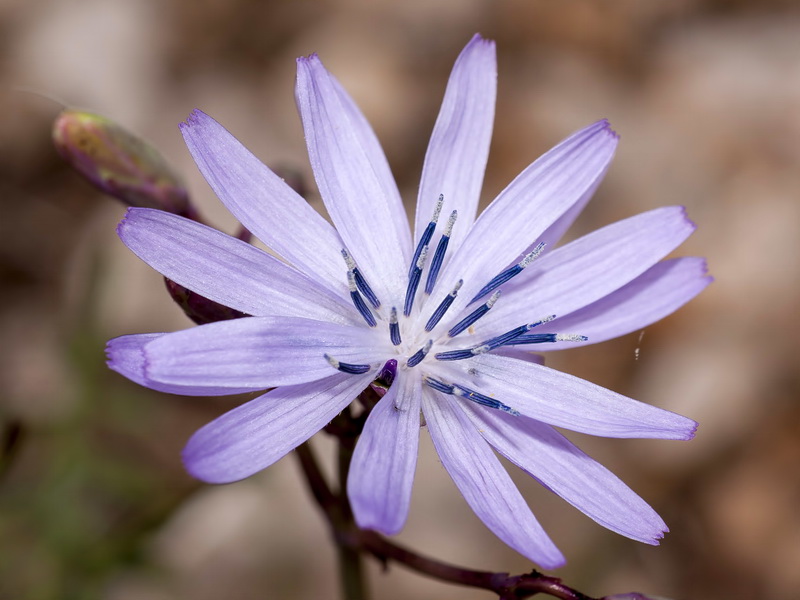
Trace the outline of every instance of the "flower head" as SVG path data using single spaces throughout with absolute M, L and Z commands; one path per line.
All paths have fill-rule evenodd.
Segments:
M 210 117 L 196 110 L 180 128 L 201 171 L 227 208 L 281 259 L 203 225 L 160 211 L 132 208 L 118 228 L 121 239 L 145 262 L 183 286 L 253 317 L 209 324 L 174 333 L 125 336 L 109 342 L 109 366 L 135 381 L 161 391 L 193 395 L 225 394 L 274 388 L 203 427 L 189 441 L 183 455 L 188 470 L 199 479 L 216 483 L 236 481 L 267 467 L 322 428 L 379 376 L 392 384 L 369 415 L 354 454 L 347 489 L 358 525 L 391 534 L 400 530 L 407 518 L 422 415 L 441 461 L 474 511 L 502 541 L 547 569 L 563 564 L 563 557 L 536 520 L 492 448 L 604 526 L 645 543 L 656 543 L 667 527 L 655 512 L 610 472 L 572 445 L 553 426 L 606 437 L 692 438 L 696 424 L 687 418 L 641 403 L 540 364 L 528 350 L 553 350 L 601 341 L 640 329 L 675 310 L 707 285 L 704 260 L 690 257 L 659 262 L 695 229 L 680 207 L 662 208 L 621 221 L 557 249 L 550 250 L 589 199 L 609 165 L 619 138 L 603 120 L 568 137 L 522 172 L 476 220 L 476 211 L 491 137 L 496 85 L 494 43 L 475 35 L 456 61 L 425 159 L 413 236 L 395 183 L 377 139 L 358 108 L 316 56 L 299 59 L 296 95 L 314 174 L 333 227 Z

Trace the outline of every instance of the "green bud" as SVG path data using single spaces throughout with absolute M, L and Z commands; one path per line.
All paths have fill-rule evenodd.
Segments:
M 73 109 L 64 109 L 55 120 L 52 132 L 55 147 L 63 158 L 97 188 L 131 206 L 156 208 L 197 220 L 197 214 L 190 202 L 188 193 L 180 179 L 156 149 L 107 118 L 90 113 Z

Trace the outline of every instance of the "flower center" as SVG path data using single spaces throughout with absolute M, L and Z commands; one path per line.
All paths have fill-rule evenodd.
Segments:
M 376 381 L 380 380 L 383 373 L 391 371 L 392 377 L 397 367 L 414 368 L 427 358 L 434 344 L 445 345 L 468 329 L 491 310 L 501 296 L 500 287 L 519 274 L 543 253 L 545 243 L 539 243 L 516 264 L 504 270 L 489 280 L 470 301 L 471 305 L 491 294 L 488 299 L 460 320 L 436 341 L 425 336 L 439 324 L 456 298 L 464 280 L 459 280 L 451 291 L 433 312 L 423 328 L 417 329 L 416 322 L 402 328 L 397 306 L 391 306 L 388 321 L 388 334 L 392 345 L 398 349 L 398 359 L 390 359 L 383 367 Z M 468 359 L 502 347 L 562 341 L 586 341 L 586 336 L 545 333 L 529 333 L 533 329 L 556 318 L 554 314 L 537 321 L 521 325 L 504 333 L 467 348 L 440 351 L 434 353 L 432 358 L 439 361 L 454 361 Z M 429 250 L 445 198 L 440 195 L 431 219 L 422 234 L 414 252 L 408 274 L 408 281 L 402 312 L 405 319 L 413 318 L 412 311 L 429 254 Z M 345 248 L 341 252 L 346 264 L 349 290 L 352 302 L 369 327 L 376 327 L 379 319 L 384 320 L 380 312 L 381 302 L 372 289 L 354 259 Z M 516 415 L 515 410 L 494 399 L 459 385 L 447 383 L 425 375 L 423 382 L 440 392 L 457 396 Z M 453 210 L 448 220 L 431 259 L 423 294 L 428 296 L 433 292 L 448 246 L 453 227 L 457 219 L 457 211 Z M 368 372 L 375 365 L 344 363 L 326 354 L 326 358 L 333 367 L 345 373 L 360 374 Z M 411 338 L 404 341 L 401 329 Z

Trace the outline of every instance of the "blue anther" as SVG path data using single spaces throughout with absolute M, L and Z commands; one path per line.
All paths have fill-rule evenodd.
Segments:
M 416 247 L 411 263 L 409 271 L 409 278 L 411 277 L 414 268 L 422 252 L 423 248 L 429 244 L 435 230 L 443 203 L 444 199 L 443 194 L 440 194 L 431 219 L 423 233 Z
M 464 398 L 480 405 L 499 410 L 510 414 L 514 416 L 520 416 L 519 412 L 505 404 L 495 399 L 465 387 L 457 385 L 450 385 L 430 377 L 424 377 L 424 383 L 436 390 L 446 394 Z
M 474 349 L 463 349 L 461 350 L 457 350 L 442 352 L 435 354 L 434 357 L 438 360 L 443 361 L 447 361 L 462 360 L 474 357 L 477 353 L 472 351 Z
M 471 299 L 470 303 L 474 302 L 491 292 L 517 275 L 529 265 L 533 260 L 539 256 L 544 248 L 545 244 L 543 241 L 535 247 L 534 250 L 529 253 L 517 264 L 507 269 L 496 276 L 492 279 Z
M 409 278 L 404 305 L 404 315 L 409 317 L 413 305 L 417 289 L 420 282 L 421 274 L 427 257 L 428 247 L 424 246 L 416 262 Z
M 561 341 L 573 341 L 577 342 L 588 341 L 587 336 L 579 335 L 560 335 L 551 333 L 549 334 L 529 334 L 520 336 L 507 343 L 506 345 L 519 345 L 543 343 L 551 343 Z
M 500 296 L 500 291 L 497 291 L 491 296 L 487 302 L 480 306 L 466 317 L 459 322 L 448 331 L 449 337 L 454 337 L 461 333 L 472 325 L 488 312 Z
M 484 341 L 478 345 L 468 349 L 456 350 L 439 353 L 435 354 L 436 359 L 445 361 L 454 360 L 463 360 L 477 355 L 486 353 L 505 345 L 513 345 L 515 340 L 533 328 L 546 322 L 553 320 L 555 316 L 551 316 L 533 323 L 520 326 L 493 338 Z
M 342 372 L 350 374 L 363 374 L 369 371 L 372 367 L 368 364 L 354 364 L 341 362 L 327 354 L 324 354 L 325 359 L 336 369 Z
M 420 363 L 423 360 L 430 350 L 432 346 L 432 340 L 428 340 L 425 345 L 407 360 L 407 367 L 413 367 Z
M 368 284 L 366 280 L 357 267 L 354 271 L 355 282 L 358 289 L 370 303 L 376 309 L 380 307 L 381 303 L 374 292 Z
M 350 295 L 354 305 L 370 327 L 374 327 L 377 323 L 376 319 L 358 291 L 356 286 L 354 273 L 352 271 L 348 271 L 348 278 L 350 290 Z
M 453 394 L 454 390 L 454 386 L 445 383 L 430 377 L 425 377 L 423 381 L 430 387 L 436 390 L 449 395 Z
M 439 241 L 433 256 L 427 277 L 425 289 L 425 294 L 431 294 L 435 285 L 447 249 L 453 226 L 457 217 L 457 211 L 454 210 L 451 214 L 446 227 Z
M 379 308 L 381 304 L 379 300 L 356 265 L 355 261 L 346 249 L 342 249 L 341 252 L 347 266 L 348 270 L 352 272 L 354 276 L 354 280 L 356 287 L 367 299 L 374 308 Z
M 398 320 L 396 307 L 392 307 L 390 314 L 389 326 L 390 336 L 391 341 L 393 345 L 397 346 L 401 344 L 401 338 L 399 325 Z
M 542 323 L 539 323 L 522 325 L 505 333 L 485 341 L 478 346 L 482 349 L 482 353 L 495 349 L 501 346 L 511 344 L 515 338 L 517 338 L 528 331 L 533 327 Z
M 436 325 L 437 325 L 453 302 L 457 294 L 463 283 L 463 280 L 459 280 L 453 290 L 440 304 L 429 319 L 425 327 L 425 331 L 429 332 L 433 330 Z
M 505 404 L 495 399 L 470 389 L 455 385 L 453 391 L 454 395 L 465 398 L 480 405 L 499 410 L 510 414 L 514 416 L 519 416 L 519 412 Z

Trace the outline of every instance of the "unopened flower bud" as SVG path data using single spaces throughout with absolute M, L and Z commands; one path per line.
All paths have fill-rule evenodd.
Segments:
M 63 158 L 97 188 L 131 206 L 156 208 L 197 220 L 197 214 L 190 202 L 188 193 L 180 179 L 157 150 L 147 143 L 105 117 L 74 109 L 64 109 L 55 120 L 52 132 L 55 147 Z

